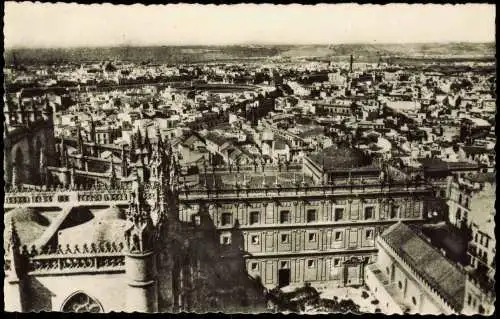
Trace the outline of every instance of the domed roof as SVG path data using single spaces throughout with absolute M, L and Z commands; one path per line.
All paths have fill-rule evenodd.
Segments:
M 116 206 L 113 206 L 109 208 L 101 211 L 95 212 L 94 215 L 96 220 L 102 220 L 121 219 L 125 219 L 125 215 L 123 211 L 121 210 Z
M 371 165 L 372 159 L 362 151 L 358 149 L 345 147 L 339 148 L 336 146 L 332 146 L 322 150 L 322 151 L 315 154 L 311 155 L 311 158 L 314 162 L 325 170 L 333 170 L 354 168 L 365 167 Z
M 112 207 L 105 210 L 96 212 L 94 214 L 95 216 L 92 220 L 77 226 L 65 229 L 58 232 L 58 243 L 64 247 L 69 244 L 71 248 L 77 245 L 81 246 L 84 244 L 98 243 L 103 241 L 106 242 L 124 242 L 124 233 L 128 222 L 124 218 L 124 214 L 118 207 Z
M 21 245 L 25 245 L 29 246 L 36 240 L 41 237 L 50 224 L 49 220 L 39 212 L 33 209 L 27 208 L 17 208 L 11 211 L 10 211 L 4 215 L 4 250 L 9 242 L 9 239 L 11 235 L 11 225 L 13 220 L 14 222 L 16 231 L 19 237 Z

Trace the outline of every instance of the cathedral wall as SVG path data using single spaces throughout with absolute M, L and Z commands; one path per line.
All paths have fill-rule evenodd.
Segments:
M 9 147 L 3 151 L 5 157 L 4 164 L 5 169 L 4 179 L 8 181 L 12 180 L 12 166 L 16 163 L 22 167 L 17 171 L 18 178 L 18 182 L 23 182 L 30 183 L 37 174 L 39 169 L 40 151 L 41 147 L 45 148 L 46 159 L 49 166 L 54 164 L 54 160 L 56 159 L 54 131 L 53 126 L 47 124 L 34 127 L 31 132 L 27 130 L 14 132 L 13 131 L 12 136 L 7 137 L 11 143 L 4 143 Z M 24 130 L 20 128 L 17 130 Z
M 29 276 L 25 292 L 29 294 L 28 300 L 32 300 L 29 311 L 61 311 L 66 300 L 76 292 L 82 292 L 94 299 L 102 306 L 104 312 L 115 311 L 122 311 L 125 307 L 127 283 L 126 279 L 123 273 L 115 274 L 89 274 L 82 275 L 78 274 L 66 276 Z

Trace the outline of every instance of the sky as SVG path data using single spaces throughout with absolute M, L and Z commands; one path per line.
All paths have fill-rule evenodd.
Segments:
M 383 6 L 348 4 L 327 4 L 311 6 L 297 5 L 258 5 L 252 4 L 230 5 L 200 5 L 190 4 L 153 6 L 135 5 L 131 6 L 105 4 L 87 5 L 56 3 L 5 2 L 4 42 L 5 48 L 26 47 L 49 47 L 173 45 L 271 44 L 327 44 L 350 43 L 414 43 L 437 42 L 495 42 L 495 6 L 486 4 L 446 5 L 418 5 L 396 4 Z

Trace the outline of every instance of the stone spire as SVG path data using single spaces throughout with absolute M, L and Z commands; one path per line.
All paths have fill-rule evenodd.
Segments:
M 130 141 L 129 158 L 129 159 L 131 163 L 135 162 L 136 157 L 135 154 L 136 149 L 135 148 L 135 140 L 134 142 L 135 137 L 131 137 Z
M 13 218 L 11 218 L 10 229 L 10 233 L 8 245 L 8 252 L 16 251 L 19 249 L 20 245 L 20 239 L 17 233 L 17 228 L 16 230 L 15 222 Z
M 144 145 L 143 149 L 145 149 L 148 155 L 149 158 L 151 155 L 152 148 L 151 145 L 148 132 L 148 131 L 147 127 L 145 130 L 145 134 Z
M 78 124 L 77 131 L 78 143 L 79 151 L 81 155 L 84 155 L 84 150 L 83 139 L 81 130 L 81 126 L 79 125 Z
M 139 128 L 136 134 L 136 140 L 137 148 L 142 150 L 143 143 L 142 136 L 140 129 Z
M 109 183 L 111 187 L 112 188 L 113 188 L 117 186 L 117 178 L 114 165 L 113 159 L 113 155 L 111 155 L 110 158 L 110 179 Z
M 24 296 L 22 287 L 23 273 L 23 268 L 22 257 L 19 250 L 20 244 L 20 240 L 16 229 L 14 220 L 11 218 L 10 231 L 10 236 L 8 239 L 8 245 L 5 257 L 5 271 L 4 292 L 5 310 L 11 312 L 21 312 L 24 310 L 22 301 Z
M 156 128 L 157 147 L 159 150 L 163 151 L 164 146 L 163 143 L 162 139 L 159 125 L 157 125 Z
M 125 311 L 130 312 L 158 312 L 158 294 L 157 271 L 156 259 L 157 255 L 156 251 L 156 243 L 159 242 L 159 231 L 160 225 L 155 225 L 151 216 L 152 211 L 144 197 L 142 185 L 139 183 L 134 183 L 130 198 L 129 207 L 126 212 L 127 224 L 127 228 L 125 231 L 125 238 L 127 249 L 125 260 L 126 276 L 128 282 L 126 293 Z
M 60 150 L 60 166 L 62 167 L 66 167 L 67 163 L 67 151 L 66 147 L 64 143 L 64 142 L 63 138 L 61 141 Z
M 14 163 L 14 165 L 12 165 L 12 175 L 11 184 L 13 188 L 16 188 L 17 186 L 18 180 L 17 182 L 18 177 L 17 168 L 17 163 Z
M 70 184 L 72 188 L 73 186 L 73 189 L 76 185 L 76 171 L 74 165 L 71 165 L 70 170 Z
M 144 190 L 142 184 L 135 182 L 133 186 L 133 189 L 130 195 L 129 207 L 126 213 L 126 218 L 129 224 L 125 233 L 126 243 L 130 253 L 146 253 L 154 250 L 154 246 L 155 228 L 150 214 L 151 212 L 151 207 L 146 201 L 144 195 Z
M 122 144 L 121 155 L 121 174 L 122 178 L 126 178 L 128 175 L 128 165 L 126 156 L 125 151 L 125 146 L 126 145 Z
M 14 219 L 11 217 L 10 229 L 10 233 L 8 239 L 8 244 L 6 254 L 6 261 L 8 261 L 8 269 L 5 274 L 8 275 L 10 281 L 17 281 L 19 276 L 19 257 L 20 239 L 17 232 Z
M 90 138 L 92 143 L 96 143 L 96 136 L 95 123 L 92 117 L 90 119 Z

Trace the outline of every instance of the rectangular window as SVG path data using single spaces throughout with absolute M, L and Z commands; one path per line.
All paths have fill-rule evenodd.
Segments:
M 366 229 L 365 235 L 365 239 L 368 240 L 372 240 L 373 238 L 373 230 L 369 229 L 367 231 Z
M 315 242 L 316 240 L 316 233 L 309 233 L 308 238 L 309 238 L 309 242 Z
M 370 219 L 374 218 L 374 207 L 365 207 L 364 219 Z
M 289 243 L 289 235 L 287 234 L 281 234 L 281 243 Z
M 280 214 L 280 223 L 289 223 L 290 221 L 290 212 L 288 211 L 281 211 Z
M 257 224 L 259 223 L 259 218 L 260 212 L 256 211 L 252 211 L 251 213 L 250 211 L 250 225 Z
M 468 305 L 471 305 L 472 298 L 471 294 L 468 294 L 468 302 L 467 300 Z
M 334 261 L 334 267 L 340 267 L 340 259 L 339 258 L 335 258 Z
M 223 213 L 221 216 L 221 224 L 222 226 L 226 226 L 231 224 L 231 220 L 232 214 L 230 213 Z
M 251 238 L 251 243 L 255 245 L 255 244 L 259 244 L 259 236 L 257 235 L 252 235 Z
M 308 210 L 307 213 L 307 221 L 308 223 L 315 222 L 316 222 L 317 218 L 317 211 L 313 209 L 312 210 Z
M 390 218 L 393 219 L 398 217 L 399 207 L 397 206 L 392 206 L 391 209 L 390 214 Z
M 229 235 L 224 235 L 221 237 L 221 241 L 222 245 L 229 245 L 231 243 L 231 239 Z
M 308 268 L 314 268 L 315 266 L 315 261 L 311 259 L 307 261 Z
M 342 236 L 343 238 L 342 234 L 343 235 L 341 231 L 336 231 L 334 235 L 335 241 L 342 241 Z
M 338 221 L 343 219 L 344 209 L 345 208 L 336 208 L 334 213 L 335 215 L 334 217 L 335 221 Z
M 489 244 L 489 239 L 490 238 L 486 237 L 485 246 L 484 244 L 485 248 L 488 248 Z
M 258 264 L 257 262 L 253 262 L 252 264 L 251 262 L 251 269 L 254 271 L 258 270 Z
M 200 224 L 201 226 L 201 216 L 197 215 L 194 217 L 194 221 L 195 225 L 199 226 Z

